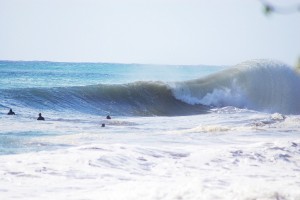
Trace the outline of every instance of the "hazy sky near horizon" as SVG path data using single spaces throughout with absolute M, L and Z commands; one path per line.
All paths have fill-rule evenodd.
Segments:
M 164 64 L 191 64 L 230 65 L 252 59 L 275 59 L 291 65 L 295 64 L 300 54 L 300 12 L 286 15 L 276 14 L 265 16 L 262 10 L 262 4 L 257 0 L 105 0 L 0 0 L 0 60 L 39 60 L 58 61 L 91 62 L 141 63 Z M 300 0 L 269 0 L 273 3 L 284 6 L 299 4 Z

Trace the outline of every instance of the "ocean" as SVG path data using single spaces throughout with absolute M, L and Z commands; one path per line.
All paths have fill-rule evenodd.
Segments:
M 112 63 L 69 63 L 34 61 L 30 62 L 16 61 L 0 61 L 0 199 L 31 199 L 126 200 L 142 199 L 149 200 L 249 199 L 300 200 L 300 74 L 293 68 L 277 61 L 267 60 L 251 60 L 232 66 L 124 64 Z M 43 115 L 46 121 L 37 121 L 39 112 Z M 16 115 L 7 115 L 10 108 Z M 108 114 L 113 119 L 105 119 Z

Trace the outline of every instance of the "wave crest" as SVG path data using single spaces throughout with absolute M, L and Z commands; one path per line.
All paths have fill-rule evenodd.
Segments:
M 199 79 L 182 82 L 173 84 L 173 93 L 176 98 L 193 105 L 200 104 L 219 107 L 230 106 L 245 108 L 267 112 L 279 112 L 285 114 L 300 114 L 300 76 L 291 68 L 281 63 L 272 61 L 262 60 L 255 60 L 242 63 L 224 71 Z

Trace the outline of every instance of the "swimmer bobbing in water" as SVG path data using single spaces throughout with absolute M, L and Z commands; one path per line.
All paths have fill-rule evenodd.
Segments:
M 39 113 L 39 118 L 38 116 L 37 120 L 45 120 L 44 117 L 43 118 L 41 113 Z
M 8 115 L 15 115 L 15 114 L 12 110 L 11 108 L 7 114 Z

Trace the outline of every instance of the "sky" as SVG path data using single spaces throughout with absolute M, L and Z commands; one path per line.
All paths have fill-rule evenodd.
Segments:
M 253 59 L 275 59 L 294 66 L 300 56 L 300 12 L 284 15 L 275 13 L 268 16 L 264 15 L 262 3 L 257 0 L 0 0 L 0 60 L 32 60 L 78 62 L 102 62 L 127 63 L 193 65 L 201 64 L 212 65 L 231 65 Z M 300 3 L 300 0 L 270 0 L 273 4 L 285 7 L 293 6 Z

